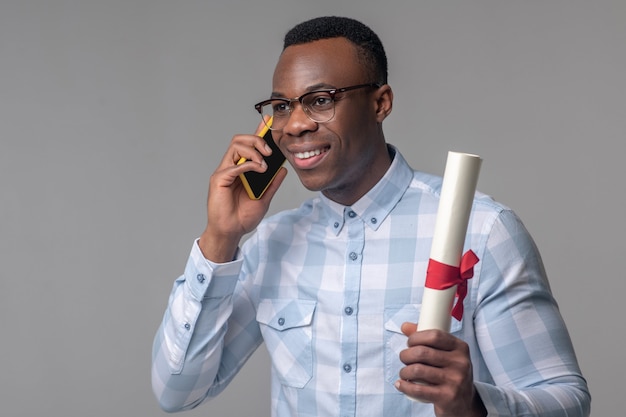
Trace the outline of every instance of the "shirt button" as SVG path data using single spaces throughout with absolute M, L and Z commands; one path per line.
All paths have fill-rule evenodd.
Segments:
M 352 369 L 351 365 L 347 364 L 345 364 L 343 365 L 343 369 L 346 373 L 350 373 Z
M 340 222 L 335 222 L 334 224 L 334 228 L 338 228 L 340 224 L 338 223 Z
M 353 211 L 349 211 L 348 214 L 349 217 L 352 218 L 356 217 L 356 213 Z
M 205 279 L 205 275 L 203 274 L 198 274 L 197 277 L 198 282 L 200 283 L 204 283 Z
M 278 324 L 281 326 L 283 326 L 285 322 L 285 319 L 281 317 L 281 318 L 278 319 Z
M 377 223 L 377 219 L 374 217 L 372 218 L 370 219 L 372 220 L 370 220 L 372 224 L 376 224 Z
M 349 307 L 346 307 L 344 310 L 345 314 L 348 315 L 352 315 L 353 313 L 353 308 Z
M 354 252 L 351 252 L 349 255 L 350 259 L 354 261 L 358 259 L 358 255 Z
M 190 330 L 191 327 L 189 323 L 185 323 L 185 324 L 184 326 L 186 330 Z

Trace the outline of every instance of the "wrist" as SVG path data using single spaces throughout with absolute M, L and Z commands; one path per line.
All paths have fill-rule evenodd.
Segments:
M 213 233 L 208 229 L 203 232 L 198 241 L 199 248 L 205 259 L 215 263 L 226 263 L 232 261 L 234 258 L 239 244 L 240 238 L 228 236 L 220 236 Z

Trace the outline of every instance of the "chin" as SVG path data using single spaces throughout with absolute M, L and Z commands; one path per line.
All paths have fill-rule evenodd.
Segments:
M 308 190 L 314 192 L 319 192 L 324 190 L 325 188 L 323 185 L 313 184 L 301 181 L 302 185 Z
M 312 178 L 306 174 L 302 174 L 298 173 L 298 176 L 301 183 L 306 189 L 310 191 L 317 192 L 322 191 L 327 188 L 327 182 L 322 181 L 319 179 Z

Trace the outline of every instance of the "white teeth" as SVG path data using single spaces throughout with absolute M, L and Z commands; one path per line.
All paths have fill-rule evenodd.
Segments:
M 319 149 L 318 149 L 311 151 L 301 152 L 295 153 L 295 157 L 299 159 L 306 159 L 310 158 L 314 156 L 320 155 L 323 152 Z

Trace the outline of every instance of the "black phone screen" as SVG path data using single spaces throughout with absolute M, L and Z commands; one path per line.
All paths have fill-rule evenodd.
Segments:
M 263 157 L 266 162 L 268 167 L 266 171 L 261 173 L 250 171 L 243 174 L 250 191 L 256 199 L 260 198 L 278 171 L 285 161 L 285 157 L 275 143 L 272 137 L 271 130 L 268 129 L 263 138 L 272 150 L 272 155 Z

